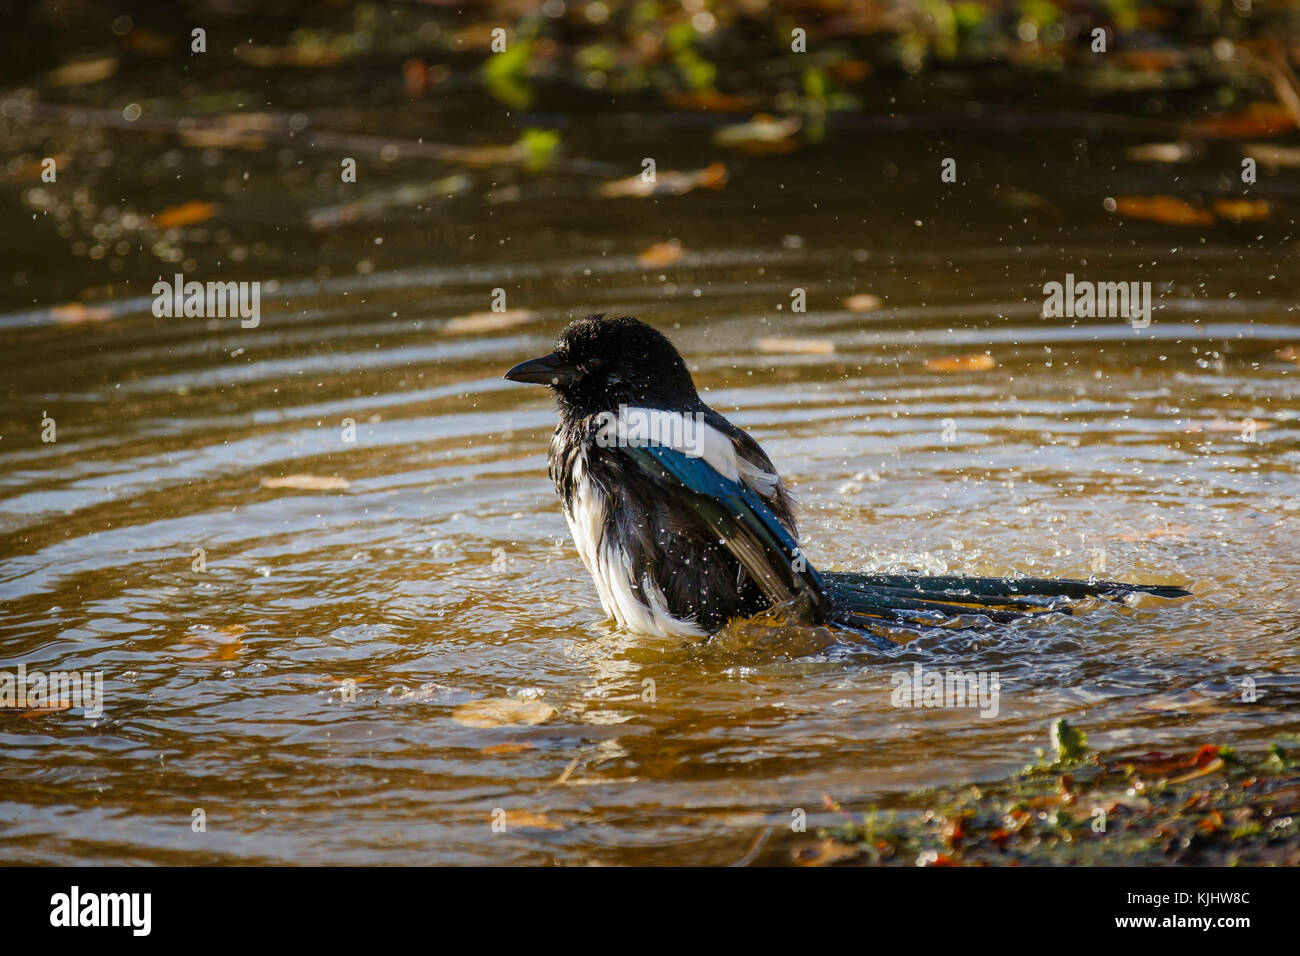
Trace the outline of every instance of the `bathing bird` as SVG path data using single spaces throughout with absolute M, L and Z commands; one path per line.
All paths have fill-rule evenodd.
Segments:
M 650 635 L 704 638 L 733 620 L 777 608 L 790 620 L 880 635 L 881 628 L 1004 623 L 1029 615 L 1068 610 L 1071 601 L 1095 595 L 1117 599 L 1138 592 L 1172 598 L 1189 594 L 1182 587 L 1095 581 L 929 575 L 819 572 L 807 559 L 799 543 L 793 500 L 773 463 L 757 441 L 701 400 L 684 359 L 665 335 L 637 318 L 590 315 L 565 327 L 551 354 L 517 364 L 504 375 L 507 380 L 549 386 L 558 404 L 559 422 L 549 445 L 549 471 L 579 555 L 594 580 L 604 612 L 625 629 Z

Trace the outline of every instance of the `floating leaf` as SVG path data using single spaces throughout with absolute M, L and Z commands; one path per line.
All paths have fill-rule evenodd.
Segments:
M 665 102 L 678 109 L 728 113 L 743 113 L 752 109 L 756 102 L 751 97 L 721 93 L 714 91 L 703 90 L 694 92 L 673 91 L 665 94 Z
M 658 195 L 682 195 L 698 188 L 722 189 L 727 182 L 727 170 L 725 164 L 716 162 L 705 168 L 689 172 L 672 171 L 659 171 L 653 178 L 649 179 L 639 173 L 629 177 L 604 183 L 597 187 L 595 194 L 601 198 L 645 198 Z
M 168 207 L 154 216 L 153 221 L 156 226 L 164 229 L 192 225 L 204 222 L 211 218 L 215 214 L 217 207 L 216 203 L 200 201 L 192 201 L 173 207 Z
M 1282 146 L 1264 143 L 1252 143 L 1241 146 L 1241 153 L 1244 157 L 1253 158 L 1260 164 L 1283 167 L 1295 167 L 1300 166 L 1300 147 L 1294 147 Z
M 1271 204 L 1266 200 L 1228 199 L 1215 199 L 1211 205 L 1215 213 L 1221 218 L 1235 222 L 1258 221 L 1267 220 L 1271 214 Z
M 716 131 L 713 137 L 714 143 L 720 146 L 737 149 L 751 154 L 786 153 L 798 149 L 797 135 L 803 124 L 803 120 L 797 116 L 778 118 L 765 114 L 759 114 L 747 123 L 725 126 Z
M 765 337 L 757 340 L 756 345 L 759 351 L 766 353 L 791 354 L 832 354 L 835 350 L 835 344 L 832 340 L 826 339 L 798 338 L 794 337 Z
M 1192 134 L 1200 137 L 1239 138 L 1258 136 L 1273 136 L 1296 127 L 1296 119 L 1286 107 L 1274 102 L 1253 103 L 1245 112 L 1240 114 L 1210 117 L 1190 124 Z
M 655 243 L 644 250 L 638 255 L 637 260 L 639 266 L 648 269 L 670 266 L 680 260 L 684 252 L 681 242 L 675 239 L 664 242 Z
M 1150 162 L 1175 163 L 1188 161 L 1196 156 L 1197 150 L 1192 144 L 1185 142 L 1143 144 L 1127 148 L 1125 152 L 1127 157 L 1135 161 Z
M 1209 211 L 1194 207 L 1185 201 L 1174 196 L 1157 195 L 1148 197 L 1138 196 L 1122 196 L 1115 199 L 1115 211 L 1126 217 L 1154 221 L 1170 225 L 1208 225 L 1214 223 L 1214 217 Z
M 231 625 L 218 629 L 205 628 L 186 637 L 181 643 L 186 646 L 208 647 L 208 652 L 202 655 L 201 660 L 228 661 L 236 659 L 242 652 L 244 648 L 241 637 L 246 631 L 245 625 Z
M 487 755 L 511 753 L 532 750 L 536 749 L 535 745 L 529 742 L 511 742 L 487 746 L 480 749 L 479 753 Z
M 515 146 L 523 155 L 523 167 L 530 172 L 539 172 L 548 167 L 558 151 L 561 141 L 560 133 L 556 130 L 535 128 L 525 128 Z
M 442 327 L 441 331 L 445 334 L 460 334 L 472 332 L 494 331 L 513 327 L 533 321 L 538 317 L 538 313 L 528 309 L 510 309 L 499 312 L 477 312 L 449 319 Z
M 471 179 L 463 174 L 454 174 L 431 182 L 420 182 L 404 184 L 392 189 L 372 192 L 359 199 L 312 210 L 308 215 L 308 225 L 316 232 L 354 223 L 380 221 L 397 209 L 447 202 L 469 191 L 473 185 Z
M 882 306 L 882 301 L 880 297 L 872 294 L 855 294 L 844 300 L 844 304 L 847 309 L 854 312 L 870 312 L 878 309 Z
M 346 489 L 350 484 L 347 479 L 336 476 L 320 476 L 305 474 L 295 474 L 274 478 L 262 478 L 260 482 L 262 487 L 270 489 L 287 488 L 301 490 L 335 490 Z
M 927 360 L 925 364 L 927 368 L 933 371 L 949 372 L 982 371 L 993 368 L 996 364 L 993 358 L 986 354 L 974 354 L 970 355 L 946 357 Z
M 46 75 L 45 81 L 46 85 L 60 87 L 88 85 L 110 78 L 118 71 L 119 61 L 116 56 L 108 56 L 74 60 L 59 66 Z
M 50 313 L 52 319 L 59 324 L 69 325 L 104 321 L 112 318 L 113 313 L 110 308 L 99 306 L 89 306 L 79 303 L 71 303 L 51 308 Z
M 479 728 L 489 728 L 513 725 L 535 725 L 548 721 L 557 713 L 556 709 L 540 701 L 511 698 L 490 698 L 459 705 L 453 712 L 453 720 L 464 726 Z
M 507 831 L 514 829 L 529 829 L 551 831 L 558 831 L 566 829 L 564 824 L 554 821 L 544 814 L 521 810 L 506 810 L 504 822 Z

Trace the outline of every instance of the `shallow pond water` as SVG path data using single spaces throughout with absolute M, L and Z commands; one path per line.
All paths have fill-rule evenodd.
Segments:
M 0 860 L 35 862 L 174 863 L 726 863 L 740 858 L 762 828 L 805 808 L 810 829 L 834 819 L 823 800 L 884 805 L 913 788 L 998 778 L 1032 760 L 1053 717 L 1066 716 L 1102 748 L 1252 747 L 1299 726 L 1300 368 L 1277 353 L 1300 340 L 1295 238 L 1284 226 L 1298 192 L 1283 176 L 1260 188 L 1283 210 L 1272 224 L 1186 228 L 1117 219 L 1102 204 L 1117 192 L 1224 191 L 1222 154 L 1176 168 L 1125 162 L 1128 137 L 842 130 L 830 148 L 783 156 L 723 157 L 679 118 L 587 118 L 565 133 L 617 179 L 659 149 L 661 170 L 728 162 L 727 188 L 658 199 L 595 199 L 582 176 L 522 179 L 479 172 L 466 195 L 321 234 L 306 227 L 310 210 L 350 201 L 346 187 L 295 171 L 311 150 L 202 152 L 130 138 L 102 143 L 114 172 L 87 188 L 91 219 L 126 195 L 148 212 L 220 191 L 218 220 L 172 236 L 195 276 L 262 280 L 261 325 L 151 315 L 155 264 L 129 264 L 93 314 L 54 308 L 90 286 L 67 246 L 15 216 L 2 227 L 26 286 L 6 286 L 1 324 L 0 659 L 6 669 L 102 671 L 104 711 L 0 715 Z M 734 631 L 698 647 L 619 633 L 604 621 L 544 470 L 554 409 L 543 391 L 502 381 L 508 366 L 543 352 L 566 321 L 590 311 L 637 315 L 670 333 L 709 402 L 760 440 L 799 496 L 807 553 L 826 568 L 1088 577 L 1188 584 L 1193 598 L 1096 605 L 998 630 L 924 633 L 890 653 L 778 630 Z M 1066 277 L 1153 282 L 1153 324 L 1042 318 L 1043 284 Z M 892 707 L 893 676 L 916 665 L 997 673 L 999 712 Z M 492 698 L 538 699 L 556 710 L 544 724 L 480 728 L 456 720 L 457 706 Z M 646 267 L 637 255 L 674 237 L 684 249 L 678 262 Z M 494 288 L 528 315 L 447 323 L 490 310 Z M 926 361 L 987 352 L 993 367 L 942 371 Z M 384 168 L 386 189 L 429 175 L 411 161 Z M 764 336 L 816 340 L 815 351 L 759 348 Z M 340 480 L 334 488 L 267 487 L 300 474 Z M 960 155 L 961 183 L 938 182 L 939 158 Z M 852 312 L 845 298 L 878 295 L 879 309 Z M 806 290 L 807 312 L 791 313 L 794 288 Z M 58 441 L 40 440 L 48 416 Z

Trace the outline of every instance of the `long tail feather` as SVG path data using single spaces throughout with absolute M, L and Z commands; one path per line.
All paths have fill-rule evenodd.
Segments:
M 1136 592 L 1171 598 L 1188 596 L 1190 592 L 1178 586 L 1128 584 L 1119 582 L 893 574 L 822 573 L 832 604 L 832 620 L 855 627 L 886 622 L 906 624 L 937 624 L 974 615 L 999 623 L 1053 611 L 1069 613 L 1069 601 L 1098 596 L 1117 599 Z

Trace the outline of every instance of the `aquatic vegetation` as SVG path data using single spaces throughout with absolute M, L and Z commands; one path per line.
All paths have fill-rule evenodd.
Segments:
M 1298 865 L 1300 854 L 1300 760 L 1278 740 L 1265 751 L 1241 752 L 1208 744 L 1194 751 L 1100 754 L 1085 752 L 1086 736 L 1057 719 L 1050 735 L 1061 756 L 1053 763 L 996 783 L 952 787 L 903 795 L 888 812 L 872 808 L 853 814 L 833 802 L 829 804 L 846 822 L 780 844 L 793 861 L 807 865 L 841 863 L 898 865 L 1167 864 L 1218 865 L 1251 864 Z

